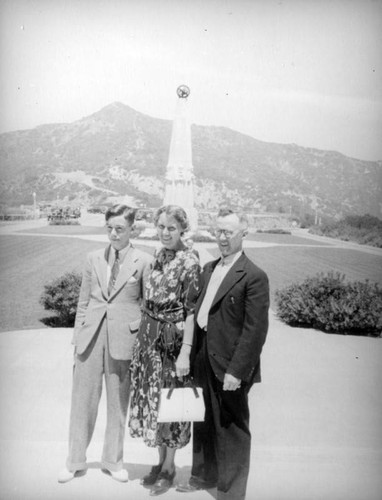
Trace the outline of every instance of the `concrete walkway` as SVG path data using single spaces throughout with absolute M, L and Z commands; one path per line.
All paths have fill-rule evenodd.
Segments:
M 269 334 L 263 353 L 263 382 L 255 386 L 250 393 L 251 425 L 253 437 L 251 471 L 249 479 L 247 500 L 380 500 L 382 491 L 382 438 L 381 423 L 382 393 L 380 389 L 382 349 L 381 339 L 331 335 L 308 329 L 294 329 L 282 324 L 272 313 Z M 105 400 L 102 399 L 95 433 L 88 451 L 89 470 L 85 476 L 63 485 L 57 482 L 57 474 L 66 459 L 72 368 L 71 329 L 43 329 L 27 331 L 5 332 L 0 334 L 0 401 L 0 457 L 2 466 L 0 470 L 0 496 L 1 500 L 104 499 L 147 499 L 150 493 L 139 484 L 139 480 L 157 460 L 156 450 L 148 449 L 142 442 L 125 435 L 125 465 L 131 480 L 126 484 L 117 483 L 99 470 L 105 424 Z M 187 480 L 190 473 L 191 449 L 190 445 L 177 453 L 177 481 Z M 172 489 L 162 497 L 170 500 L 189 499 L 202 500 L 216 497 L 216 490 L 185 494 Z

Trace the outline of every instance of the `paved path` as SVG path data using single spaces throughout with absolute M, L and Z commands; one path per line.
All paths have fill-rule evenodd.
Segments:
M 251 423 L 253 439 L 251 465 L 247 500 L 380 500 L 382 489 L 382 439 L 381 424 L 382 392 L 380 388 L 381 375 L 382 343 L 380 339 L 330 335 L 312 330 L 289 328 L 271 315 L 270 330 L 263 354 L 263 382 L 255 386 L 250 393 Z M 105 420 L 105 399 L 102 399 L 95 433 L 88 453 L 89 469 L 86 476 L 63 485 L 57 483 L 57 473 L 64 464 L 67 452 L 67 438 L 70 402 L 72 360 L 71 329 L 42 329 L 28 331 L 4 332 L 0 334 L 0 349 L 2 361 L 0 365 L 0 457 L 2 466 L 0 470 L 0 500 L 83 500 L 120 500 L 149 498 L 148 491 L 140 487 L 139 480 L 156 461 L 156 451 L 148 448 L 139 440 L 125 436 L 125 466 L 131 479 L 128 484 L 118 484 L 99 470 Z M 191 445 L 177 453 L 177 481 L 186 480 L 190 475 Z M 201 500 L 216 498 L 216 491 L 182 494 L 173 489 L 162 497 L 170 500 L 189 499 Z

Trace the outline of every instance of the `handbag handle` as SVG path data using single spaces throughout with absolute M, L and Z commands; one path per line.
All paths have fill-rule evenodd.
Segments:
M 195 398 L 199 398 L 200 396 L 193 380 L 189 375 L 183 387 L 187 387 L 192 388 L 195 396 Z M 170 399 L 172 395 L 173 391 L 176 388 L 175 377 L 172 381 L 170 388 L 166 397 L 168 399 Z

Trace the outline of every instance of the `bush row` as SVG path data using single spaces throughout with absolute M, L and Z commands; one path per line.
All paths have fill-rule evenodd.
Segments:
M 303 282 L 290 285 L 275 292 L 275 297 L 278 317 L 283 321 L 292 326 L 301 326 L 314 328 L 327 332 L 347 334 L 380 336 L 382 331 L 382 290 L 377 284 L 366 281 L 347 282 L 343 274 L 330 272 L 326 274 L 320 273 L 315 276 L 306 278 Z M 45 309 L 55 313 L 54 326 L 72 327 L 74 323 L 81 282 L 81 274 L 76 271 L 68 272 L 45 285 L 40 300 Z
M 314 226 L 310 228 L 310 232 L 318 235 L 341 239 L 345 241 L 353 241 L 361 244 L 365 244 L 377 247 L 382 248 L 382 221 L 375 217 L 368 215 L 362 216 L 348 216 L 339 221 L 334 221 L 325 223 L 320 226 Z
M 54 218 L 54 217 L 49 220 L 49 225 L 80 225 L 80 223 L 78 219 L 73 219 L 67 218 L 61 217 L 63 218 Z

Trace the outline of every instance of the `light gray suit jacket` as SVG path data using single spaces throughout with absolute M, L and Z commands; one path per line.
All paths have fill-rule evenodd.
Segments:
M 141 318 L 141 301 L 143 293 L 143 284 L 144 276 L 152 259 L 150 255 L 131 246 L 127 252 L 116 280 L 115 287 L 109 297 L 107 290 L 108 286 L 107 279 L 107 265 L 110 246 L 105 249 L 98 250 L 88 254 L 82 280 L 72 342 L 76 347 L 76 354 L 83 354 L 96 333 L 103 319 L 107 322 L 107 328 L 110 354 L 114 359 L 123 360 L 131 359 L 133 347 Z

